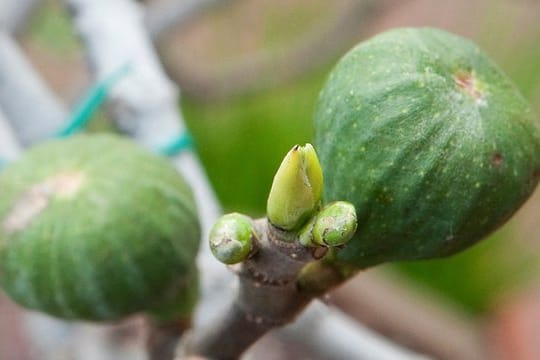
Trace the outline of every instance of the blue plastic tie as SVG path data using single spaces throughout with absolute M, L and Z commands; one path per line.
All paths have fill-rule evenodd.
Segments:
M 186 131 L 179 135 L 168 144 L 158 150 L 159 153 L 166 156 L 173 156 L 183 151 L 191 149 L 194 147 L 194 142 L 191 136 L 188 131 Z
M 88 123 L 92 117 L 105 100 L 113 86 L 130 72 L 132 68 L 130 63 L 127 63 L 114 72 L 109 76 L 89 89 L 89 90 L 76 107 L 65 127 L 56 134 L 56 137 L 67 137 L 81 131 Z

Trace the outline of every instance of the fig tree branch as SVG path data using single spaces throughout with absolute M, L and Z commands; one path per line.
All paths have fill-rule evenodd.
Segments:
M 319 301 L 315 300 L 302 312 L 294 323 L 275 332 L 278 337 L 285 340 L 291 340 L 307 347 L 315 354 L 320 354 L 323 358 L 331 360 L 352 359 L 363 359 L 372 357 L 383 359 L 411 359 L 411 353 L 402 347 L 392 343 L 347 317 L 338 310 L 328 306 Z M 203 281 L 201 301 L 197 309 L 194 319 L 195 329 L 202 329 L 211 327 L 218 322 L 218 318 L 226 313 L 227 308 L 232 302 L 238 287 L 237 278 L 233 272 L 224 271 L 223 265 L 214 259 L 206 242 L 201 248 L 198 261 Z M 344 339 L 351 339 L 351 341 L 340 341 L 336 342 L 335 338 Z M 390 353 L 394 357 L 385 357 Z M 367 344 L 361 347 L 357 344 Z M 250 353 L 249 348 L 246 355 Z
M 182 350 L 185 355 L 195 354 L 218 359 L 236 359 L 252 344 L 271 329 L 284 325 L 292 321 L 309 302 L 311 298 L 297 291 L 296 278 L 304 264 L 312 258 L 310 253 L 300 246 L 290 246 L 277 235 L 274 228 L 263 219 L 256 223 L 254 246 L 255 255 L 253 260 L 247 260 L 233 270 L 239 275 L 239 286 L 238 291 L 225 312 L 209 326 L 201 329 L 194 329 L 192 334 L 187 338 Z

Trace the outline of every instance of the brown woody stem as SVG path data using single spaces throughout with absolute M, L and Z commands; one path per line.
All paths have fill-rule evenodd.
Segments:
M 258 234 L 257 249 L 253 256 L 242 263 L 229 267 L 238 274 L 238 291 L 227 311 L 209 327 L 195 330 L 186 336 L 180 350 L 183 355 L 196 355 L 214 359 L 237 359 L 251 345 L 271 329 L 284 325 L 293 321 L 313 298 L 321 293 L 320 289 L 313 290 L 299 284 L 299 276 L 306 265 L 317 260 L 318 252 L 303 246 L 297 241 L 291 242 L 291 233 L 283 231 L 268 223 L 266 219 L 255 221 L 255 227 Z M 326 283 L 330 286 L 338 284 L 343 278 L 338 276 Z
M 154 360 L 173 359 L 175 355 L 176 350 L 179 340 L 183 334 L 191 325 L 191 321 L 186 319 L 177 320 L 168 322 L 161 322 L 150 320 L 150 328 L 147 343 L 148 356 L 149 360 Z

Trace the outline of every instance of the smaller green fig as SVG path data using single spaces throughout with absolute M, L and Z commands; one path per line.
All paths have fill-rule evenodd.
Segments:
M 210 248 L 214 256 L 221 262 L 227 264 L 235 264 L 243 261 L 249 256 L 253 248 L 252 239 L 256 234 L 252 221 L 249 217 L 238 213 L 232 213 L 223 216 L 217 220 L 210 233 Z
M 280 166 L 274 178 L 267 203 L 267 215 L 270 222 L 277 227 L 286 230 L 296 230 L 304 224 L 315 212 L 319 206 L 322 194 L 323 181 L 322 170 L 316 152 L 311 144 L 307 144 L 303 146 L 295 145 L 286 156 Z
M 0 286 L 16 301 L 24 306 L 64 318 L 98 321 L 118 319 L 136 312 L 151 312 L 171 314 L 186 313 L 193 304 L 193 295 L 197 288 L 196 279 L 195 259 L 200 239 L 200 231 L 193 195 L 187 184 L 167 160 L 140 148 L 130 141 L 111 135 L 94 135 L 54 141 L 36 147 L 5 168 L 0 174 Z

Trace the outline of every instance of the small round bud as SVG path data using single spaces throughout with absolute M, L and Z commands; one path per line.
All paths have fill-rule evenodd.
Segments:
M 315 220 L 312 232 L 313 238 L 313 242 L 320 245 L 333 247 L 342 245 L 346 243 L 352 238 L 356 231 L 357 225 L 357 220 L 355 207 L 350 202 L 338 201 L 328 205 L 320 211 Z
M 227 264 L 235 264 L 243 261 L 248 257 L 252 250 L 252 236 L 255 236 L 252 220 L 247 216 L 237 213 L 232 213 L 223 216 L 217 220 L 210 233 L 210 247 L 213 254 L 220 262 Z

